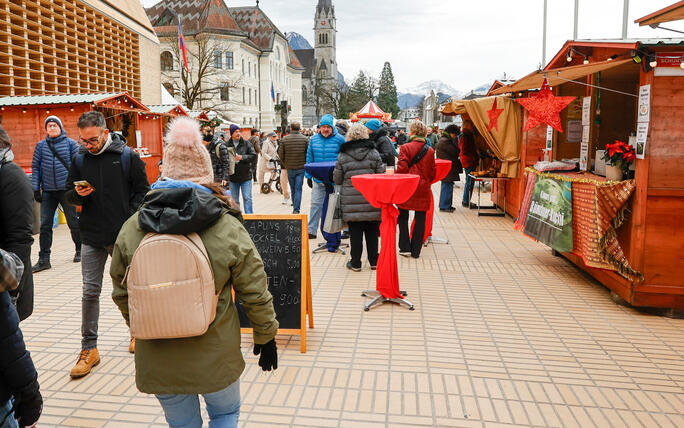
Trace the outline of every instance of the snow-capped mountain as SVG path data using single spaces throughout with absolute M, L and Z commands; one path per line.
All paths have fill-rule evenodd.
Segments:
M 293 50 L 314 49 L 313 48 L 306 38 L 300 34 L 295 32 L 288 32 L 286 37 Z
M 460 96 L 463 92 L 456 89 L 444 82 L 440 80 L 431 80 L 422 83 L 414 87 L 405 89 L 400 92 L 407 94 L 425 95 L 429 95 L 432 89 L 436 93 L 440 93 L 448 94 L 454 96 Z

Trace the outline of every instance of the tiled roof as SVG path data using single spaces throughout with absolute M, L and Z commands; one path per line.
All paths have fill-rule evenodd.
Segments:
M 304 49 L 302 50 L 296 50 L 295 54 L 299 60 L 302 66 L 305 70 L 302 76 L 304 78 L 311 78 L 315 62 L 314 53 L 315 53 L 314 49 Z
M 292 67 L 297 68 L 303 69 L 304 68 L 297 56 L 292 48 L 288 42 L 289 63 Z
M 260 50 L 271 50 L 273 47 L 274 35 L 278 34 L 285 39 L 285 37 L 260 8 L 256 7 L 234 7 L 229 9 L 241 29 L 249 34 L 249 38 Z
M 225 4 L 223 0 L 163 0 L 154 6 L 145 10 L 157 33 L 172 32 L 176 30 L 177 22 L 174 12 L 180 17 L 184 34 L 192 34 L 207 31 L 234 33 L 242 33 L 241 29 Z

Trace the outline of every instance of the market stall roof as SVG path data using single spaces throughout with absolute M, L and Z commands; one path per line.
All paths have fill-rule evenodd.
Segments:
M 678 2 L 652 13 L 634 21 L 641 26 L 647 25 L 654 26 L 663 23 L 680 20 L 684 19 L 684 0 Z
M 83 104 L 92 103 L 98 106 L 103 106 L 116 100 L 118 105 L 121 102 L 139 110 L 150 111 L 146 106 L 125 92 L 119 93 L 102 93 L 80 94 L 45 95 L 39 96 L 11 96 L 0 98 L 0 106 L 19 106 L 42 105 L 75 104 Z M 113 107 L 110 104 L 106 107 Z
M 373 101 L 371 99 L 364 107 L 357 112 L 357 117 L 361 118 L 370 117 L 376 117 L 380 118 L 384 116 L 385 112 Z
M 151 113 L 165 114 L 177 116 L 188 116 L 188 114 L 182 106 L 178 104 L 164 104 L 160 105 L 152 105 L 148 106 Z
M 557 86 L 598 72 L 603 71 L 633 62 L 631 58 L 620 60 L 609 60 L 593 63 L 559 68 L 546 70 L 538 70 L 518 80 L 512 84 L 502 87 L 493 91 L 492 95 L 508 93 L 540 88 L 545 78 L 548 79 L 549 86 Z

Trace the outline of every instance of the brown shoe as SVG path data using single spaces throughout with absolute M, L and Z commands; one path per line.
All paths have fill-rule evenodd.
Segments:
M 129 353 L 134 354 L 135 352 L 135 338 L 131 338 L 129 345 Z
M 85 376 L 90 373 L 93 367 L 100 363 L 99 351 L 95 348 L 87 350 L 82 350 L 79 356 L 78 360 L 76 364 L 72 369 L 70 373 L 71 378 L 79 378 Z

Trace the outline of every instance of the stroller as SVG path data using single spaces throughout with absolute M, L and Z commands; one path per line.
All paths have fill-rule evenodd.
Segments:
M 274 169 L 270 172 L 270 176 L 268 182 L 264 182 L 261 187 L 261 192 L 264 194 L 268 194 L 273 191 L 271 186 L 275 181 L 275 186 L 276 190 L 282 194 L 283 192 L 280 179 L 281 181 L 282 164 L 280 160 L 276 158 L 269 160 L 272 165 Z

